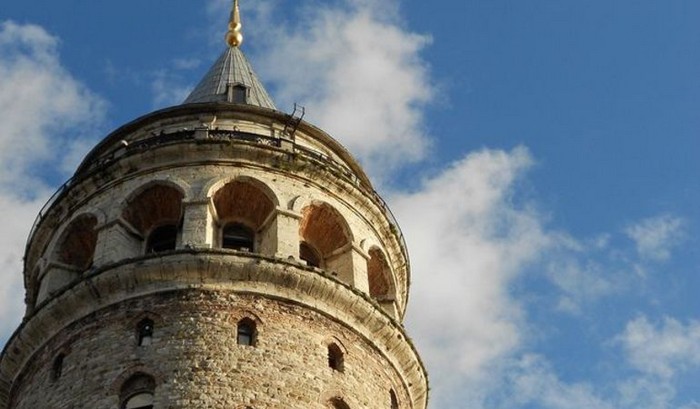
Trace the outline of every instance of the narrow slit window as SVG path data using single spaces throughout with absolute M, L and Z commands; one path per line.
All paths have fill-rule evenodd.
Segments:
M 344 370 L 344 356 L 343 352 L 337 344 L 333 343 L 328 346 L 328 361 L 329 367 L 336 371 L 343 372 Z
M 140 321 L 137 327 L 137 340 L 138 346 L 147 346 L 152 344 L 153 337 L 154 331 L 154 322 L 149 319 L 145 319 Z
M 391 392 L 390 393 L 391 409 L 397 409 L 399 408 L 398 401 L 395 391 L 393 389 L 389 391 Z
M 248 318 L 245 318 L 238 322 L 237 331 L 237 342 L 239 345 L 254 346 L 256 341 L 256 325 L 254 321 Z
M 54 360 L 52 366 L 51 379 L 54 381 L 60 379 L 63 373 L 63 369 L 64 364 L 65 354 L 59 354 Z

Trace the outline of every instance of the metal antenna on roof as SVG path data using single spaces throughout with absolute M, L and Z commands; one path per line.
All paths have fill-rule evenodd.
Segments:
M 240 47 L 243 41 L 242 27 L 239 8 L 239 0 L 234 0 L 228 30 L 226 34 L 226 42 L 229 47 Z

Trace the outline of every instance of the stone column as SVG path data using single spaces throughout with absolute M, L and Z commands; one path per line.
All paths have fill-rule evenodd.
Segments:
M 367 261 L 369 257 L 358 245 L 351 243 L 337 250 L 325 259 L 326 264 L 325 269 L 331 273 L 335 272 L 340 280 L 365 293 L 369 293 L 369 288 L 367 270 Z
M 143 254 L 143 239 L 140 234 L 133 229 L 127 222 L 120 218 L 114 220 L 96 228 L 97 232 L 97 238 L 94 257 L 93 258 L 93 266 L 98 267 Z
M 287 259 L 291 257 L 298 261 L 299 259 L 299 222 L 301 215 L 295 212 L 281 208 L 277 208 L 263 226 L 261 234 L 261 242 L 260 253 L 266 255 L 274 256 L 280 258 Z
M 210 211 L 211 203 L 210 198 L 205 198 L 207 199 L 183 202 L 184 212 L 184 218 L 181 236 L 181 247 L 200 248 L 213 248 L 215 240 L 215 233 L 213 216 Z

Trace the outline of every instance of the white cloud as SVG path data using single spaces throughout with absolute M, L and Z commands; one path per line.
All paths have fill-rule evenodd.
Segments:
M 584 307 L 593 303 L 603 297 L 608 296 L 622 289 L 628 275 L 625 269 L 620 270 L 616 263 L 611 261 L 608 253 L 610 238 L 610 234 L 602 234 L 589 240 L 579 240 L 565 233 L 548 232 L 551 245 L 542 261 L 544 272 L 547 278 L 559 291 L 556 307 L 558 311 L 578 315 L 582 313 Z
M 643 220 L 626 228 L 625 232 L 635 243 L 639 254 L 643 259 L 661 261 L 668 259 L 670 256 L 672 248 L 678 244 L 682 237 L 682 233 L 684 225 L 683 220 L 677 217 L 669 215 L 662 215 Z
M 0 223 L 3 227 L 0 236 L 0 279 L 3 283 L 0 287 L 0 346 L 4 345 L 5 341 L 20 322 L 24 312 L 24 290 L 22 274 L 22 258 L 24 254 L 24 245 L 32 223 L 45 199 L 43 195 L 34 200 L 28 200 L 20 199 L 4 193 L 0 193 Z
M 5 339 L 20 320 L 23 312 L 22 258 L 27 235 L 34 219 L 52 189 L 44 182 L 44 178 L 66 179 L 68 170 L 72 170 L 92 143 L 90 139 L 103 119 L 105 103 L 89 91 L 62 67 L 58 52 L 59 41 L 39 26 L 18 24 L 10 21 L 0 23 L 0 123 L 4 124 L 0 136 L 0 209 L 0 224 L 3 228 L 0 234 L 0 278 L 4 284 L 0 287 L 0 342 Z
M 581 408 L 598 409 L 611 409 L 616 407 L 597 395 L 591 385 L 583 383 L 565 383 L 557 377 L 550 365 L 543 357 L 535 355 L 525 355 L 511 366 L 507 372 L 506 379 L 504 383 L 507 387 L 507 392 L 500 407 L 530 407 L 534 404 L 539 408 L 564 409 L 577 409 Z
M 467 385 L 474 385 L 489 377 L 490 365 L 519 346 L 523 319 L 520 307 L 508 294 L 508 286 L 527 263 L 533 260 L 548 243 L 548 238 L 543 234 L 537 214 L 526 207 L 517 207 L 511 199 L 518 180 L 531 165 L 532 160 L 526 149 L 519 148 L 510 152 L 486 150 L 470 154 L 436 177 L 424 181 L 417 192 L 394 194 L 390 201 L 406 237 L 412 264 L 412 296 L 409 308 L 409 326 L 428 365 L 433 382 L 433 402 L 437 401 L 436 407 L 455 407 L 453 393 L 463 393 Z
M 260 2 L 255 5 L 256 12 L 245 14 L 244 25 L 258 45 L 264 41 L 263 51 L 254 54 L 255 67 L 268 84 L 272 84 L 277 105 L 282 109 L 290 109 L 294 101 L 307 107 L 307 119 L 318 125 L 340 141 L 354 154 L 358 156 L 368 171 L 375 176 L 385 176 L 400 165 L 423 159 L 430 148 L 430 139 L 426 136 L 423 108 L 434 99 L 435 87 L 430 78 L 428 66 L 419 54 L 431 41 L 429 37 L 408 31 L 402 24 L 396 0 L 346 0 L 298 8 L 291 22 L 284 24 L 281 16 L 275 16 L 275 24 L 268 20 L 274 2 Z M 230 3 L 217 0 L 208 3 L 219 17 L 229 9 Z M 264 29 L 264 34 L 255 35 Z
M 581 307 L 615 291 L 616 287 L 608 274 L 608 270 L 597 262 L 590 260 L 581 261 L 571 255 L 550 260 L 547 267 L 547 277 L 560 289 L 561 293 L 556 307 L 562 311 L 575 314 L 581 313 Z
M 526 354 L 518 359 L 509 361 L 502 371 L 503 377 L 500 381 L 499 388 L 490 404 L 482 406 L 493 409 L 498 408 L 536 407 L 546 409 L 576 409 L 581 408 L 604 409 L 662 409 L 679 408 L 690 409 L 698 406 L 696 402 L 677 403 L 677 392 L 672 382 L 643 374 L 639 374 L 626 378 L 622 376 L 597 383 L 595 379 L 588 381 L 565 381 L 558 376 L 555 369 L 546 358 L 540 355 Z M 614 365 L 624 367 L 629 363 L 621 359 Z
M 692 321 L 685 325 L 677 320 L 666 317 L 658 327 L 649 322 L 647 318 L 642 316 L 628 323 L 624 332 L 617 338 L 622 344 L 629 360 L 636 369 L 644 373 L 662 378 L 670 378 L 682 371 L 691 368 L 700 368 L 700 322 Z

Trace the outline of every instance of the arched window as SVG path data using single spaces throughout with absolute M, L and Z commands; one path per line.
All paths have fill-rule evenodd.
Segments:
M 397 409 L 399 408 L 398 401 L 395 391 L 392 389 L 391 388 L 390 393 L 391 409 Z
M 154 322 L 150 319 L 143 319 L 138 323 L 137 328 L 137 346 L 144 346 L 151 345 L 154 331 Z
M 329 367 L 336 371 L 343 372 L 344 370 L 344 353 L 337 344 L 331 343 L 328 347 L 328 361 Z
M 310 245 L 306 242 L 302 241 L 299 248 L 300 259 L 306 262 L 307 266 L 317 267 L 321 267 L 321 257 L 316 249 L 315 249 Z
M 178 227 L 175 225 L 164 225 L 154 229 L 149 235 L 147 240 L 146 251 L 147 254 L 174 250 L 176 246 L 178 231 Z
M 384 299 L 390 296 L 391 287 L 390 280 L 390 269 L 382 251 L 375 247 L 368 252 L 370 257 L 367 262 L 367 270 L 370 295 L 374 298 Z
M 299 228 L 300 236 L 302 240 L 310 244 L 320 252 L 324 257 L 330 254 L 334 251 L 344 246 L 350 242 L 349 229 L 346 222 L 340 213 L 331 206 L 325 203 L 314 203 L 302 209 L 302 217 Z
M 233 249 L 243 251 L 248 251 L 252 252 L 254 249 L 255 234 L 253 230 L 240 223 L 229 223 L 224 227 L 222 235 L 222 248 Z
M 60 263 L 70 266 L 82 271 L 86 270 L 92 265 L 95 247 L 96 247 L 97 235 L 95 228 L 97 224 L 97 219 L 91 215 L 83 215 L 73 220 L 64 233 L 57 251 L 57 258 Z
M 342 281 L 348 284 L 355 285 L 353 270 L 352 249 L 350 245 L 352 241 L 349 226 L 341 213 L 327 203 L 315 202 L 308 205 L 301 210 L 302 217 L 299 223 L 300 258 L 312 266 L 322 268 L 333 273 Z
M 237 329 L 237 342 L 239 345 L 254 346 L 256 342 L 256 334 L 257 336 L 256 326 L 255 322 L 249 318 L 244 318 L 238 322 Z
M 164 183 L 150 186 L 128 200 L 126 205 L 122 212 L 122 217 L 145 241 L 143 248 L 146 254 L 174 250 L 177 242 L 178 232 L 182 222 L 183 214 L 183 208 L 182 201 L 184 196 L 180 189 Z
M 270 236 L 265 234 L 274 224 L 270 223 L 271 217 L 276 207 L 276 199 L 273 200 L 273 194 L 265 185 L 251 179 L 241 178 L 227 183 L 213 194 L 212 199 L 220 228 L 220 247 L 245 251 L 253 251 L 262 253 L 273 252 L 270 238 L 263 241 L 256 241 L 256 235 L 258 231 L 263 239 Z
M 58 355 L 57 355 L 54 360 L 52 365 L 51 378 L 52 381 L 57 381 L 62 376 L 63 372 L 63 368 L 65 356 L 66 355 L 62 353 Z
M 153 409 L 155 387 L 155 380 L 152 376 L 142 373 L 138 373 L 129 378 L 122 386 L 120 393 L 120 409 Z

